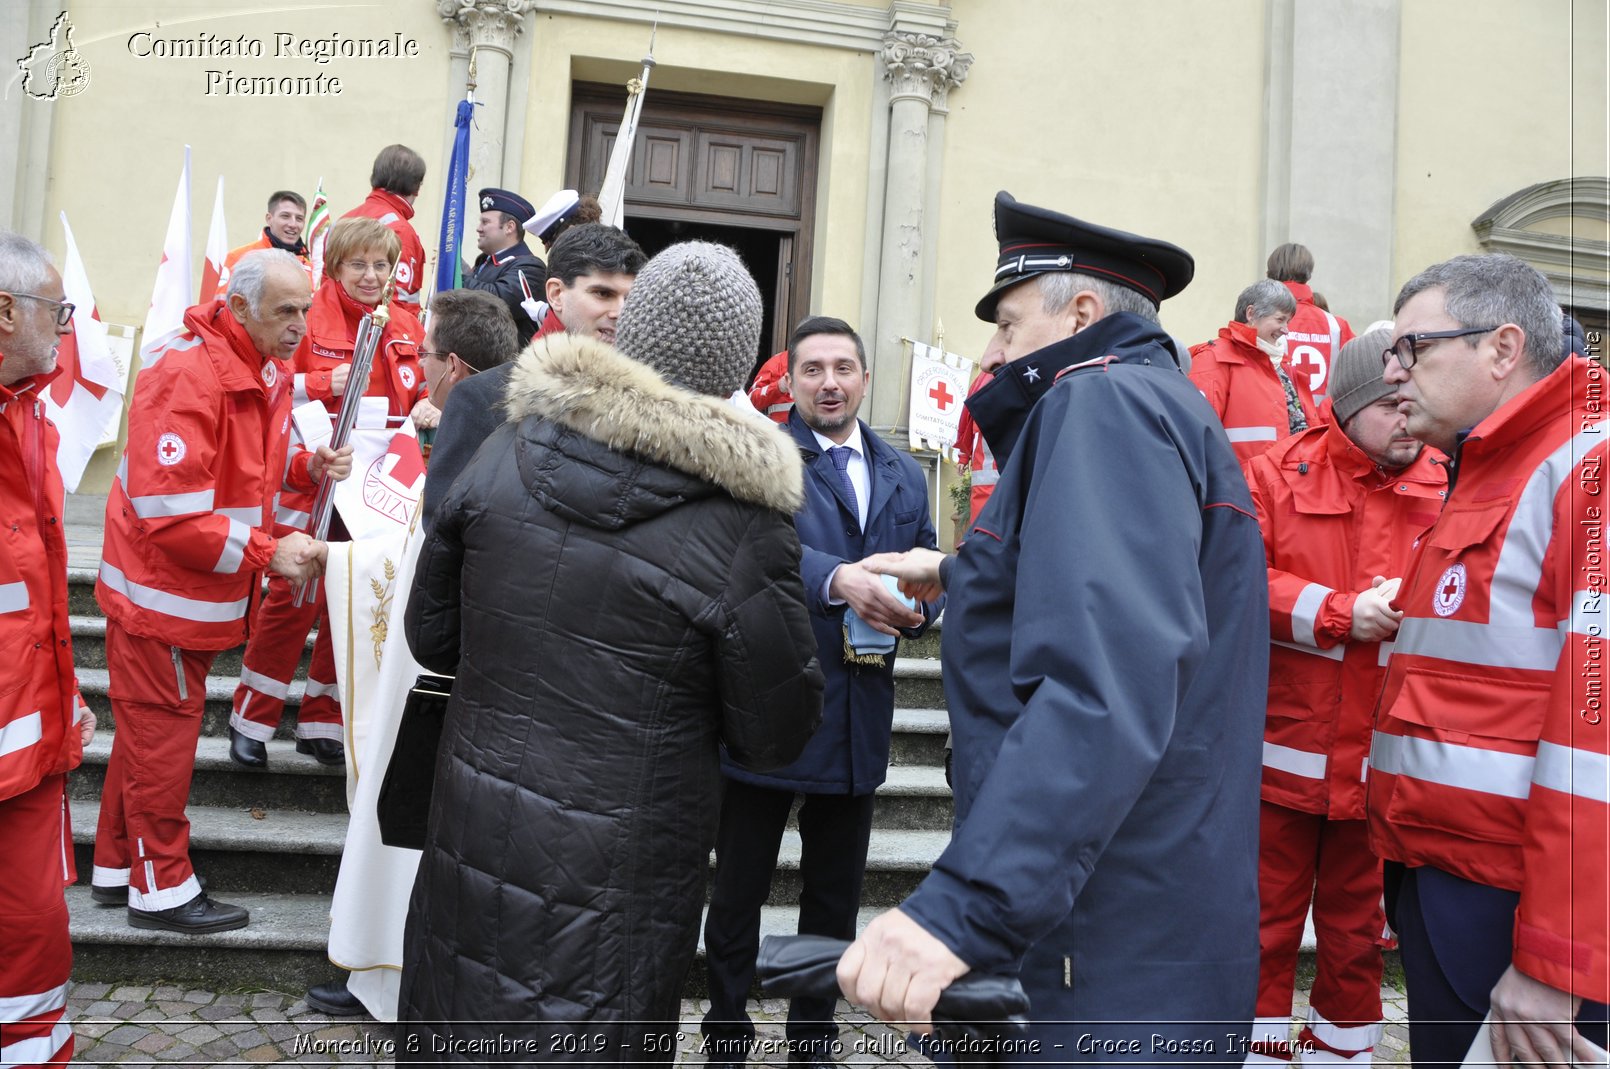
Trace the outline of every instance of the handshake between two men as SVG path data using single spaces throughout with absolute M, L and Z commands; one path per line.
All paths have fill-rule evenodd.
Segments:
M 328 556 L 328 543 L 314 538 L 307 533 L 296 531 L 279 538 L 272 558 L 269 563 L 269 569 L 294 583 L 303 583 L 323 575 Z M 326 477 L 337 483 L 351 476 L 353 462 L 353 446 L 347 445 L 338 450 L 323 446 L 317 449 L 309 462 L 309 474 L 316 485 Z

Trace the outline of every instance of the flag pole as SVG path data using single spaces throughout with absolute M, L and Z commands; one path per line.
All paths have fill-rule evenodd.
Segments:
M 610 158 L 599 196 L 602 222 L 624 230 L 624 201 L 631 154 L 651 71 L 657 65 L 653 54 L 657 34 L 657 14 L 651 29 L 651 37 L 648 53 L 643 59 L 640 74 L 626 83 L 627 100 L 622 120 Z
M 469 172 L 470 129 L 473 121 L 474 95 L 477 82 L 477 47 L 472 47 L 467 75 L 465 99 L 456 106 L 453 139 L 448 160 L 446 185 L 434 280 L 434 292 L 457 289 L 462 281 L 462 248 L 464 236 L 465 202 Z

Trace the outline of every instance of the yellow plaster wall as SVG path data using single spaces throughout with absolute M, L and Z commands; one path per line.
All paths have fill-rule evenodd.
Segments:
M 960 43 L 977 58 L 967 81 L 951 94 L 945 142 L 937 308 L 947 330 L 947 348 L 977 358 L 992 331 L 971 310 L 990 282 L 996 258 L 991 207 L 997 190 L 1095 222 L 1175 242 L 1197 257 L 1197 282 L 1163 308 L 1163 325 L 1189 344 L 1208 339 L 1227 320 L 1234 293 L 1248 282 L 1244 265 L 1261 261 L 1263 75 L 1265 20 L 1262 0 L 1225 0 L 1212 4 L 1167 0 L 1137 4 L 1116 0 L 1012 0 L 1006 19 L 997 0 L 957 0 L 951 5 Z
M 414 222 L 427 249 L 434 249 L 442 196 L 443 151 L 453 103 L 447 93 L 449 34 L 430 3 L 371 2 L 264 4 L 254 0 L 74 0 L 70 8 L 75 44 L 90 66 L 89 86 L 79 95 L 57 103 L 44 232 L 46 245 L 59 257 L 64 245 L 57 212 L 67 212 L 104 320 L 143 324 L 187 141 L 192 149 L 192 220 L 197 286 L 219 173 L 224 176 L 229 244 L 242 245 L 260 233 L 267 194 L 285 186 L 310 198 L 320 175 L 337 216 L 367 195 L 369 170 L 376 151 L 393 141 L 409 144 L 422 154 L 429 168 Z M 417 58 L 336 58 L 326 64 L 275 54 L 277 32 L 291 34 L 293 41 L 316 37 L 379 38 L 398 33 L 419 43 Z M 342 82 L 340 96 L 263 97 L 206 95 L 208 68 L 255 76 L 335 76 Z M 130 37 L 147 31 L 162 39 L 245 36 L 263 41 L 264 58 L 139 58 L 131 53 Z
M 853 315 L 860 301 L 872 97 L 875 69 L 872 53 L 660 27 L 655 45 L 656 66 L 650 79 L 649 96 L 657 89 L 820 106 L 823 110 L 816 203 L 816 222 L 811 308 Z M 573 80 L 619 82 L 636 75 L 647 44 L 647 28 L 638 24 L 543 13 L 535 24 L 521 185 L 539 197 L 563 185 Z
M 1606 175 L 1606 5 L 1598 0 L 1414 0 L 1403 5 L 1396 195 L 1397 241 L 1393 259 L 1394 287 L 1428 265 L 1461 253 L 1481 251 L 1470 222 L 1494 202 L 1530 185 L 1574 175 Z

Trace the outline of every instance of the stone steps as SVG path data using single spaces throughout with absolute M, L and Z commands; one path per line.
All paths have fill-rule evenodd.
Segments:
M 222 895 L 238 892 L 301 894 L 333 894 L 348 823 L 345 813 L 308 811 L 283 807 L 237 807 L 193 804 L 186 809 L 191 823 L 190 855 L 194 866 L 207 879 L 209 891 Z M 949 842 L 949 830 L 873 827 L 863 899 L 868 905 L 893 906 L 913 889 Z M 90 874 L 100 805 L 99 798 L 76 798 L 70 801 L 75 858 L 82 875 Z M 785 905 L 798 899 L 801 844 L 797 830 L 791 825 L 784 834 L 770 901 Z
M 896 717 L 904 711 L 922 714 L 912 721 L 912 733 L 928 737 L 902 740 L 892 764 L 943 763 L 943 745 L 949 722 L 944 720 L 944 699 L 938 660 L 900 657 L 896 659 L 895 674 Z M 207 677 L 207 695 L 203 716 L 203 736 L 226 736 L 238 674 L 233 675 L 213 673 Z M 82 695 L 96 715 L 100 731 L 114 729 L 108 692 L 109 679 L 106 667 L 90 667 L 78 658 L 75 646 L 75 661 Z M 305 687 L 305 668 L 290 685 L 285 710 L 276 738 L 293 739 L 296 717 Z
M 269 763 L 266 769 L 247 768 L 229 759 L 227 736 L 203 736 L 198 742 L 190 798 L 192 805 L 242 809 L 259 808 L 289 808 L 326 813 L 346 814 L 345 771 L 341 766 L 321 766 L 311 756 L 295 753 L 293 742 L 277 738 L 266 743 Z M 68 776 L 68 794 L 74 801 L 99 799 L 115 733 L 100 729 L 85 751 L 83 763 Z
M 106 670 L 105 638 L 107 622 L 104 617 L 97 615 L 71 615 L 69 621 L 72 636 L 75 665 L 81 670 L 88 669 Z M 234 680 L 238 679 L 241 670 L 244 647 L 237 647 L 220 651 L 212 667 L 212 674 Z M 315 632 L 309 632 L 298 665 L 298 678 L 305 678 L 311 654 Z
M 135 929 L 127 925 L 125 909 L 96 905 L 83 884 L 67 888 L 74 952 L 74 979 L 80 982 L 135 983 L 165 982 L 212 988 L 235 988 L 246 982 L 274 990 L 297 992 L 341 974 L 327 959 L 330 895 L 233 893 L 222 899 L 250 910 L 251 924 L 233 932 L 193 935 Z M 794 934 L 798 926 L 798 908 L 768 905 L 762 909 L 760 936 Z M 685 985 L 684 998 L 699 998 L 708 994 L 704 969 L 703 920 L 701 916 L 697 958 Z M 862 928 L 884 910 L 870 907 L 860 910 L 857 928 Z

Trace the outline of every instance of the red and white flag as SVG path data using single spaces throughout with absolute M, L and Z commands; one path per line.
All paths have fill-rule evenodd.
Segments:
M 125 359 L 121 365 L 107 337 L 107 328 L 99 319 L 85 268 L 64 211 L 60 213 L 67 249 L 61 276 L 66 300 L 74 305 L 73 332 L 62 337 L 58 346 L 59 375 L 48 385 L 44 396 L 48 415 L 60 432 L 58 464 L 67 492 L 75 492 L 94 449 L 109 439 L 115 441 L 122 412 L 128 370 Z
M 223 276 L 224 264 L 229 248 L 226 232 L 224 200 L 224 178 L 219 175 L 217 189 L 205 252 L 205 265 L 197 303 L 209 302 L 217 296 Z
M 184 329 L 183 318 L 195 290 L 192 268 L 190 146 L 186 145 L 183 168 L 173 204 L 151 301 L 141 338 L 141 364 L 146 367 L 164 350 L 168 342 Z

